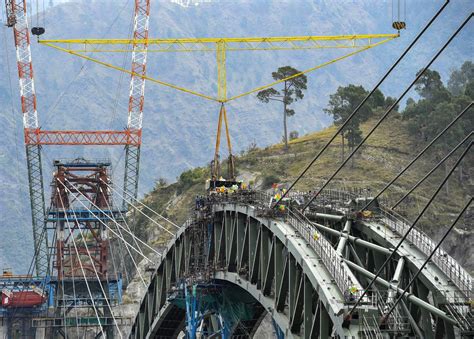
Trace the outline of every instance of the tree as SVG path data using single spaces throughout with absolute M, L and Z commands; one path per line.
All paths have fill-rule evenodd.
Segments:
M 418 80 L 415 85 L 415 89 L 420 96 L 425 99 L 429 100 L 435 104 L 441 102 L 448 101 L 450 97 L 450 93 L 446 88 L 441 80 L 440 74 L 436 71 L 430 70 L 428 68 Z M 421 69 L 417 74 L 417 77 L 422 71 Z
M 287 78 L 295 75 L 301 73 L 301 72 L 289 66 L 279 67 L 277 71 L 272 73 L 273 79 L 278 80 L 288 79 L 283 81 L 283 87 L 280 91 L 273 88 L 268 88 L 257 93 L 257 99 L 262 102 L 267 103 L 271 100 L 282 102 L 283 106 L 283 121 L 284 137 L 283 135 L 286 151 L 288 147 L 287 117 L 293 116 L 296 112 L 288 107 L 293 103 L 304 98 L 303 90 L 304 92 L 307 88 L 307 77 L 303 74 L 287 79 Z
M 327 108 L 323 111 L 332 116 L 335 125 L 338 126 L 342 125 L 358 106 L 367 95 L 368 93 L 363 87 L 350 84 L 345 87 L 340 86 L 334 94 L 330 95 L 330 99 Z M 344 160 L 344 142 L 347 138 L 348 145 L 351 150 L 362 140 L 362 133 L 360 129 L 360 124 L 368 119 L 373 113 L 371 104 L 369 102 L 363 105 L 341 132 L 341 159 Z
M 465 61 L 459 70 L 453 70 L 448 81 L 448 89 L 452 95 L 458 96 L 463 94 L 468 83 L 474 79 L 474 63 L 471 61 Z
M 403 118 L 409 121 L 407 125 L 410 134 L 419 136 L 422 140 L 427 141 L 429 138 L 429 131 L 431 130 L 433 121 L 429 121 L 434 118 L 437 119 L 437 116 L 433 117 L 432 112 L 436 110 L 437 106 L 442 103 L 450 102 L 452 97 L 450 93 L 446 88 L 441 80 L 440 74 L 436 71 L 427 69 L 420 78 L 415 85 L 415 89 L 421 98 L 417 103 L 411 101 L 409 105 L 408 104 L 403 113 Z M 421 70 L 417 73 L 420 74 Z
M 385 107 L 386 102 L 385 101 L 385 97 L 383 93 L 378 89 L 376 89 L 372 95 L 369 100 L 369 104 L 374 108 L 381 107 Z

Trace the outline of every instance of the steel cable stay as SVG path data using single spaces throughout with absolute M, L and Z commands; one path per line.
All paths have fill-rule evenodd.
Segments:
M 120 338 L 124 338 L 123 337 L 113 312 L 108 298 L 103 286 L 102 282 L 99 277 L 96 266 L 95 267 L 94 261 L 88 247 L 86 239 L 81 228 L 82 227 L 77 227 L 81 236 L 83 242 L 92 267 L 93 269 L 101 290 L 107 306 L 109 308 L 111 316 L 113 320 L 119 334 Z M 74 219 L 77 225 L 79 225 L 79 221 L 76 214 L 74 210 L 72 211 Z M 75 240 L 73 235 L 71 232 L 71 237 L 73 241 L 74 242 L 76 241 Z M 62 205 L 63 207 L 64 209 L 64 205 Z M 60 199 L 62 199 L 61 196 Z M 76 254 L 79 255 L 79 253 Z M 58 191 L 59 193 L 59 188 Z
M 434 200 L 445 184 L 451 176 L 451 175 L 468 152 L 473 144 L 472 140 L 470 145 L 465 149 L 454 165 L 447 174 L 444 178 L 416 218 L 415 219 L 395 247 L 392 252 L 377 271 L 374 277 L 362 293 L 350 310 L 347 315 L 348 318 L 356 309 L 356 308 L 360 303 L 371 287 L 383 271 L 384 269 L 397 252 L 410 233 L 421 218 L 425 212 Z
M 114 251 L 112 247 L 110 248 L 110 252 L 112 260 L 112 266 L 115 274 L 117 275 L 119 271 L 117 268 L 117 264 L 116 263 Z M 127 270 L 124 270 L 125 277 L 127 280 L 128 282 L 128 274 Z M 119 261 L 119 266 L 120 264 L 120 259 Z M 121 244 L 121 243 L 122 242 L 118 243 Z
M 340 171 L 360 148 L 368 139 L 381 124 L 385 120 L 395 107 L 401 100 L 410 90 L 418 81 L 425 72 L 442 53 L 451 42 L 472 18 L 473 14 L 471 13 L 464 21 L 461 25 L 450 37 L 436 54 L 432 58 L 424 68 L 418 73 L 416 77 L 412 82 L 403 92 L 400 96 L 389 108 L 376 123 L 362 140 L 353 150 L 337 169 L 333 173 L 303 207 L 302 211 L 306 210 L 306 209 Z
M 66 320 L 66 307 L 65 303 L 66 301 L 65 292 L 65 288 L 64 279 L 61 279 L 62 293 L 62 303 L 63 323 L 63 327 L 64 335 L 65 339 L 67 339 Z M 59 273 L 63 278 L 65 274 L 64 263 L 64 259 L 62 255 L 60 258 L 60 265 L 62 272 Z M 59 224 L 59 214 L 57 214 L 56 222 Z M 75 291 L 74 293 L 73 291 L 74 297 L 76 297 Z
M 398 65 L 432 24 L 444 10 L 449 3 L 449 0 L 446 0 L 444 4 L 441 7 L 418 34 L 414 39 L 383 76 L 362 101 L 340 126 L 337 130 L 328 141 L 320 150 L 316 155 L 303 170 L 293 182 L 287 190 L 282 196 L 281 199 L 285 198 L 289 193 L 302 178 L 307 172 L 326 150 L 330 145 L 358 112 L 361 108 L 392 72 Z M 274 204 L 273 206 L 274 208 L 279 204 Z
M 67 226 L 69 230 L 75 251 L 77 256 L 84 280 L 87 289 L 92 302 L 92 306 L 94 310 L 98 323 L 101 333 L 104 338 L 106 338 L 103 329 L 100 319 L 98 311 L 95 305 L 95 301 L 92 295 L 92 294 L 82 263 L 79 256 L 79 252 L 70 226 L 69 219 L 66 212 L 65 217 Z M 64 208 L 64 204 L 61 195 L 59 194 L 60 203 L 61 203 L 63 210 Z M 59 189 L 57 189 L 58 191 L 59 193 Z
M 409 195 L 420 185 L 436 170 L 454 153 L 468 140 L 473 136 L 474 132 L 471 131 L 463 140 L 459 143 L 447 154 L 428 172 L 426 173 L 424 177 L 419 180 L 413 187 L 409 189 L 407 193 L 394 204 L 390 209 L 393 210 Z
M 125 217 L 120 209 L 118 209 L 118 211 L 120 215 L 121 220 L 123 221 L 128 232 L 131 232 L 131 229 L 126 220 Z M 142 281 L 144 282 L 144 279 L 141 274 L 135 260 L 131 254 L 129 253 L 136 269 L 139 274 Z M 143 254 L 143 252 L 137 241 L 135 237 L 132 237 L 133 241 L 135 244 L 137 249 Z M 129 282 L 131 280 L 127 278 Z M 120 230 L 118 227 L 117 230 Z M 122 235 L 121 231 L 120 234 Z M 128 251 L 128 246 L 127 249 Z
M 123 269 L 124 276 L 127 282 L 131 281 L 130 280 L 130 275 L 125 263 L 124 254 L 123 248 L 124 246 L 123 242 L 119 241 L 118 242 L 118 249 L 117 247 L 118 253 L 118 258 L 119 256 L 118 265 L 119 269 L 117 269 L 117 266 L 114 261 L 115 261 L 114 248 L 112 247 L 110 248 L 110 252 L 112 255 L 112 261 L 114 265 L 114 270 L 116 273 Z M 118 227 L 116 227 L 117 230 L 122 237 L 122 233 L 120 232 Z
M 78 309 L 79 308 L 75 307 L 75 312 L 76 326 L 76 330 L 77 338 L 80 338 L 79 329 L 79 320 Z M 75 277 L 74 270 L 71 270 L 72 277 L 73 283 L 72 285 L 73 289 L 73 295 L 76 296 L 75 279 Z M 71 245 L 69 244 L 68 243 L 69 253 L 71 253 Z M 59 217 L 59 214 L 58 215 Z
M 169 223 L 178 229 L 180 229 L 180 226 L 179 226 L 172 221 L 155 211 L 138 199 L 134 197 L 129 193 L 121 189 L 121 191 L 141 205 L 156 215 Z M 137 208 L 133 203 L 128 200 L 121 194 L 112 186 L 110 185 L 102 179 L 98 179 L 103 182 L 109 188 L 117 194 L 131 206 L 135 209 L 143 214 L 143 211 Z M 146 214 L 143 215 L 147 216 Z
M 153 251 L 160 255 L 162 255 L 161 254 L 137 237 L 130 231 L 129 231 L 122 226 L 118 224 L 116 220 L 111 217 L 107 214 L 106 213 L 107 218 L 108 218 L 112 221 L 118 225 L 124 230 L 135 238 L 141 243 L 146 246 Z M 171 235 L 173 236 L 175 235 L 163 226 L 152 219 L 145 214 L 143 214 L 163 230 L 164 230 Z M 91 202 L 94 207 L 98 208 L 99 211 L 103 212 L 99 207 L 92 202 Z M 78 188 L 68 180 L 66 179 L 71 185 L 71 187 L 72 187 L 76 189 Z M 80 191 L 79 193 L 85 197 Z
M 125 226 L 128 231 L 128 232 L 132 232 L 131 228 L 130 226 L 126 220 L 126 216 L 124 215 L 120 209 L 118 210 L 121 220 L 123 220 Z M 140 246 L 139 246 L 137 241 L 136 238 L 132 238 L 138 250 L 140 250 L 142 254 L 143 252 Z
M 146 256 L 140 251 L 134 247 L 123 238 L 109 226 L 96 216 L 92 210 L 88 207 L 78 198 L 79 203 L 90 212 L 93 217 L 95 218 L 115 235 L 120 239 L 128 244 L 133 250 L 139 254 L 145 259 L 152 263 L 154 262 Z M 101 209 L 98 206 L 91 202 L 91 204 L 101 212 L 108 216 L 108 218 L 116 224 L 123 229 L 133 237 L 137 237 L 133 233 L 129 232 L 120 225 L 112 218 L 110 217 Z M 137 238 L 141 243 L 154 252 L 160 256 L 162 255 L 157 251 L 144 242 Z M 61 182 L 61 183 L 65 188 L 68 192 L 73 193 L 70 189 Z M 76 191 L 80 194 L 87 199 L 80 191 Z M 77 189 L 72 183 L 71 186 Z
M 427 258 L 408 283 L 397 299 L 386 313 L 382 317 L 382 322 L 388 318 L 388 317 L 393 311 L 397 305 L 402 299 L 405 294 L 421 272 L 424 268 L 430 261 L 433 256 L 440 247 L 443 242 L 447 237 L 453 229 L 462 216 L 470 206 L 473 200 L 472 196 L 464 206 L 450 226 L 446 231 L 435 247 Z
M 155 220 L 150 217 L 147 215 L 141 210 L 135 206 L 116 191 L 115 190 L 115 189 L 110 186 L 101 179 L 99 179 L 103 182 L 110 188 L 114 191 L 127 203 L 143 215 L 149 220 L 160 228 L 164 230 L 171 235 L 175 236 L 174 235 L 174 234 Z M 131 231 L 128 231 L 128 233 L 131 233 Z M 155 213 L 159 215 L 156 211 Z M 137 239 L 139 239 L 138 236 Z M 141 239 L 140 242 L 142 242 Z
M 397 180 L 422 156 L 425 152 L 455 124 L 465 113 L 469 111 L 473 104 L 473 102 L 471 102 L 440 132 L 411 160 L 401 171 L 374 196 L 372 198 L 361 210 L 362 211 L 366 209 L 378 198 Z M 470 137 L 472 135 L 472 131 L 463 141 Z
M 142 275 L 134 258 L 127 245 L 125 244 L 126 249 L 138 274 L 144 286 L 147 287 L 147 285 Z M 102 188 L 99 188 L 100 191 L 104 198 L 105 203 L 106 201 L 107 207 L 110 211 L 111 209 L 110 204 L 109 204 L 103 191 Z M 119 233 L 121 237 L 125 238 L 122 233 L 119 227 L 117 230 Z M 126 271 L 126 263 L 124 266 L 124 267 Z M 137 248 L 140 248 L 137 243 Z

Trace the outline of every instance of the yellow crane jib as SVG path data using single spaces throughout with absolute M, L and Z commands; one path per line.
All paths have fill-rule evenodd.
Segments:
M 348 53 L 315 66 L 293 76 L 294 77 L 317 70 L 323 67 L 397 38 L 400 34 L 357 34 L 353 35 L 303 36 L 276 37 L 206 38 L 156 39 L 148 39 L 148 53 L 159 52 L 212 52 L 216 53 L 217 72 L 218 76 L 217 83 L 217 96 L 208 95 L 180 86 L 173 84 L 148 76 L 142 76 L 146 80 L 156 83 L 209 100 L 223 103 L 243 97 L 290 79 L 291 77 L 229 97 L 227 89 L 227 73 L 226 56 L 227 52 L 242 51 L 267 51 L 329 49 L 349 50 Z M 39 40 L 40 44 L 95 62 L 109 68 L 132 74 L 129 70 L 111 64 L 88 55 L 85 53 L 122 53 L 130 51 L 127 45 L 140 44 L 140 39 L 49 39 L 47 40 Z

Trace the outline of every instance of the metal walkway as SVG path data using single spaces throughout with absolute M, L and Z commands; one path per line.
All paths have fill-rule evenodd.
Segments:
M 470 301 L 472 297 L 472 277 L 444 252 L 440 251 L 421 273 L 415 283 L 388 318 L 381 322 L 382 316 L 393 303 L 406 284 L 427 257 L 434 244 L 432 240 L 418 230 L 399 248 L 393 260 L 350 318 L 346 316 L 363 289 L 397 243 L 408 224 L 401 217 L 387 214 L 381 207 L 369 216 L 356 216 L 350 211 L 356 197 L 346 192 L 327 190 L 304 216 L 297 213 L 297 208 L 289 207 L 283 213 L 268 209 L 271 197 L 257 191 L 211 198 L 181 228 L 158 263 L 131 330 L 130 338 L 175 338 L 185 327 L 185 312 L 168 300 L 171 293 L 185 281 L 189 284 L 206 281 L 224 282 L 234 289 L 248 292 L 259 305 L 271 316 L 286 338 L 324 338 L 334 336 L 345 338 L 377 338 L 422 336 L 426 338 L 467 337 L 473 332 L 472 311 Z M 237 326 L 231 329 L 231 337 L 240 338 L 251 337 L 260 323 L 255 321 L 252 328 L 246 328 L 247 335 L 237 335 Z M 289 198 L 295 203 L 305 199 L 305 195 L 297 193 Z

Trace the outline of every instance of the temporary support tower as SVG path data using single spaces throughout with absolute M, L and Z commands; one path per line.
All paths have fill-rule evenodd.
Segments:
M 144 97 L 145 82 L 143 77 L 146 71 L 146 58 L 150 4 L 150 0 L 135 0 L 135 8 L 134 45 L 132 67 L 132 79 L 130 89 L 129 111 L 127 128 L 123 131 L 111 130 L 89 131 L 56 130 L 50 131 L 42 130 L 39 126 L 31 55 L 26 0 L 6 0 L 7 26 L 13 27 L 18 69 L 27 161 L 32 217 L 36 272 L 38 276 L 44 276 L 50 274 L 50 260 L 48 252 L 48 236 L 45 225 L 45 203 L 41 156 L 41 146 L 46 145 L 120 145 L 126 146 L 126 160 L 124 184 L 126 192 L 135 197 L 137 195 L 139 160 L 142 130 L 142 117 Z

